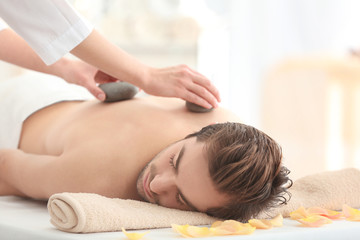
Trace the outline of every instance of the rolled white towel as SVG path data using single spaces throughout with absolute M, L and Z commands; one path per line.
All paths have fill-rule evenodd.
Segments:
M 122 227 L 126 229 L 138 229 L 161 228 L 171 227 L 171 224 L 180 224 L 203 225 L 212 223 L 217 220 L 203 213 L 179 210 L 162 207 L 154 204 L 138 201 L 104 197 L 97 194 L 85 193 L 59 193 L 51 196 L 48 202 L 48 209 L 51 219 L 51 223 L 60 230 L 68 232 L 79 233 L 114 231 L 120 231 Z

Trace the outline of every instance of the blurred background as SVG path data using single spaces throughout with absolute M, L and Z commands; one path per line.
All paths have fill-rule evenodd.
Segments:
M 246 124 L 252 125 L 262 130 L 279 142 L 283 149 L 285 165 L 292 171 L 291 175 L 295 179 L 308 174 L 347 167 L 360 167 L 360 61 L 356 51 L 360 44 L 360 1 L 352 0 L 291 0 L 120 0 L 71 0 L 70 3 L 102 33 L 111 41 L 143 62 L 155 67 L 164 67 L 176 64 L 186 64 L 210 78 L 221 92 L 222 100 L 221 105 L 237 113 Z M 25 71 L 0 61 L 2 77 L 7 78 Z

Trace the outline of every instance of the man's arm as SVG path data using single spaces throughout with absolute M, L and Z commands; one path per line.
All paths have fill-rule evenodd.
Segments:
M 62 192 L 82 192 L 87 191 L 101 194 L 108 184 L 107 179 L 100 175 L 102 162 L 97 160 L 101 157 L 91 153 L 84 155 L 84 149 L 80 146 L 63 154 L 58 156 L 42 155 L 26 153 L 17 149 L 0 149 L 0 195 L 13 195 L 24 196 L 39 199 L 48 199 L 52 194 Z
M 43 155 L 29 154 L 17 149 L 2 149 L 0 152 L 0 195 L 14 195 L 31 197 L 36 198 L 47 198 L 49 193 L 51 190 L 49 179 L 51 179 L 52 172 L 49 171 L 54 162 L 60 157 Z

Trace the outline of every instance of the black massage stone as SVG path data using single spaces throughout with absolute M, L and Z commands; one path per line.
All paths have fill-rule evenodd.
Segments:
M 213 108 L 208 109 L 196 104 L 186 101 L 186 107 L 189 111 L 199 113 L 204 113 L 209 112 L 213 110 Z
M 105 92 L 106 96 L 106 98 L 104 102 L 113 102 L 125 100 L 133 98 L 137 93 L 138 92 L 137 88 L 133 85 L 126 82 L 112 82 L 108 83 L 100 84 L 99 87 Z

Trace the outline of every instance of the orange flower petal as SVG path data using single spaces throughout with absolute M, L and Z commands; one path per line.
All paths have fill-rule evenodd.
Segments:
M 173 230 L 181 235 L 181 236 L 186 237 L 190 237 L 192 236 L 188 234 L 187 229 L 190 226 L 188 225 L 183 225 L 171 224 Z
M 214 228 L 220 226 L 222 223 L 222 221 L 215 221 L 211 226 L 211 228 Z
M 309 214 L 303 206 L 300 207 L 296 210 L 290 213 L 290 218 L 294 220 L 305 218 L 309 217 L 310 216 Z
M 171 225 L 173 229 L 173 230 L 181 235 L 181 236 L 189 238 L 189 237 L 193 238 L 202 237 L 212 236 L 213 234 L 212 230 L 206 227 L 202 227 L 187 225 L 181 225 L 173 224 Z
M 283 216 L 280 214 L 275 217 L 271 219 L 251 219 L 248 221 L 250 225 L 257 228 L 258 229 L 269 229 L 273 227 L 279 227 L 283 225 Z
M 216 222 L 211 226 L 216 226 L 211 228 L 214 235 L 218 236 L 225 235 L 244 235 L 251 234 L 255 229 L 255 227 L 253 227 L 249 224 L 245 223 L 242 223 L 238 221 L 232 220 L 225 220 L 227 221 L 220 222 Z
M 241 227 L 238 227 L 236 233 L 235 231 L 234 235 L 247 235 L 252 234 L 255 230 L 256 228 L 252 226 L 248 223 L 241 223 Z
M 313 215 L 319 215 L 324 216 L 331 219 L 338 219 L 342 217 L 342 214 L 339 212 L 322 208 L 320 207 L 313 207 L 306 210 L 308 214 Z
M 191 237 L 196 237 L 194 238 L 200 237 L 204 237 L 211 236 L 212 234 L 211 230 L 209 228 L 205 227 L 189 226 L 188 225 L 187 232 Z
M 227 220 L 225 221 L 218 221 L 214 222 L 210 228 L 204 227 L 200 227 L 188 225 L 181 225 L 173 224 L 171 225 L 174 231 L 185 237 L 189 238 L 190 237 L 194 238 L 199 237 L 217 236 L 232 235 L 243 235 L 250 234 L 256 229 L 247 223 L 243 223 L 233 220 Z
M 270 220 L 262 219 L 250 219 L 249 222 L 249 224 L 257 229 L 268 229 L 272 228 L 272 224 Z
M 133 240 L 138 240 L 142 238 L 144 238 L 142 237 L 150 232 L 137 233 L 135 231 L 134 233 L 130 233 L 126 232 L 124 228 L 122 228 L 122 231 L 128 239 Z
M 236 232 L 244 227 L 244 224 L 238 221 L 232 220 L 227 220 L 223 221 L 221 225 L 219 227 L 224 230 L 226 230 L 230 232 Z
M 352 221 L 360 221 L 360 210 L 353 208 L 345 204 L 344 203 L 342 212 L 344 216 L 344 218 L 345 216 L 347 220 Z
M 270 221 L 273 227 L 281 227 L 283 224 L 283 216 L 280 214 L 278 215 L 272 219 Z
M 234 232 L 229 231 L 220 227 L 215 227 L 217 228 L 211 228 L 211 231 L 214 236 L 219 236 L 234 235 Z
M 313 215 L 306 218 L 298 219 L 295 219 L 304 225 L 304 226 L 309 227 L 319 227 L 325 224 L 328 224 L 333 222 L 328 218 L 323 216 L 317 215 Z

